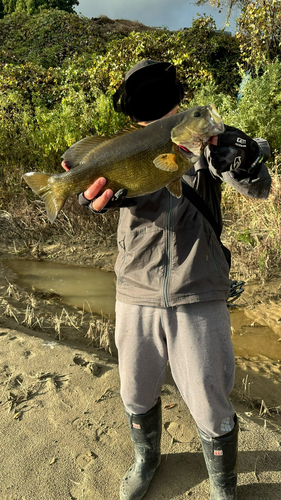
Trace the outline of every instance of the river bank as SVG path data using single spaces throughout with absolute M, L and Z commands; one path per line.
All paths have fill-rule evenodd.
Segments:
M 49 260 L 86 266 L 92 265 L 110 271 L 115 260 L 116 249 L 109 239 L 94 245 L 76 234 L 68 237 L 65 227 L 61 235 L 27 240 L 27 231 L 7 214 L 0 221 L 2 236 L 0 243 L 0 377 L 1 391 L 0 416 L 1 448 L 0 497 L 4 500 L 105 500 L 117 500 L 120 480 L 133 459 L 133 452 L 119 391 L 117 355 L 113 340 L 114 321 L 107 317 L 102 317 L 61 304 L 58 297 L 51 291 L 26 290 L 15 284 L 13 272 L 3 265 L 3 260 L 16 258 Z M 280 392 L 281 364 L 277 354 L 276 360 L 260 355 L 250 357 L 236 356 L 236 373 L 235 386 L 231 396 L 240 420 L 239 447 L 239 500 L 261 500 L 281 497 L 281 435 Z M 162 461 L 146 500 L 183 500 L 190 497 L 196 500 L 207 500 L 209 495 L 207 475 L 195 424 L 180 396 L 168 369 L 166 381 L 162 391 L 163 415 Z M 280 309 L 280 280 L 277 275 L 275 284 L 248 282 L 240 306 L 249 317 L 248 328 L 252 327 L 254 341 L 255 325 L 265 322 L 276 330 L 276 352 L 281 349 L 279 313 Z

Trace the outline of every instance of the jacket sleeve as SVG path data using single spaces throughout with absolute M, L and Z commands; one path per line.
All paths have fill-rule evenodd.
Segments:
M 271 177 L 263 160 L 254 168 L 250 162 L 248 166 L 248 172 L 245 170 L 240 174 L 230 169 L 223 172 L 215 168 L 212 163 L 209 147 L 206 147 L 204 153 L 210 171 L 213 176 L 218 179 L 225 182 L 234 188 L 240 193 L 247 196 L 259 199 L 267 199 L 271 186 Z M 259 144 L 260 139 L 257 139 L 257 143 Z
M 261 162 L 257 170 L 253 174 L 248 177 L 241 178 L 239 179 L 238 175 L 235 179 L 232 172 L 226 172 L 222 174 L 222 179 L 228 184 L 235 188 L 239 192 L 244 195 L 255 198 L 260 199 L 267 199 L 270 191 L 271 185 L 271 177 L 266 166 L 264 162 Z

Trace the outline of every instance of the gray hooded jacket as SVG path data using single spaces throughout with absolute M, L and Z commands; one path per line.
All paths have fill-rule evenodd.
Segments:
M 115 267 L 117 279 L 117 300 L 126 303 L 162 307 L 177 306 L 182 304 L 222 299 L 226 300 L 229 290 L 229 267 L 219 242 L 212 227 L 199 210 L 184 196 L 178 199 L 171 195 L 165 187 L 155 193 L 137 198 L 135 207 L 121 208 L 118 232 L 118 244 L 119 252 Z M 181 180 L 194 188 L 208 206 L 220 228 L 222 228 L 221 201 L 221 187 L 223 181 L 229 184 L 242 194 L 259 199 L 266 199 L 270 191 L 271 179 L 264 163 L 260 165 L 257 171 L 250 177 L 238 179 L 230 172 L 221 173 L 214 169 L 211 162 L 209 148 L 205 148 L 205 153 Z

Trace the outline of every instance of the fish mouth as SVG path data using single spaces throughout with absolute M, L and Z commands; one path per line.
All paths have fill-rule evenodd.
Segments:
M 194 155 L 194 153 L 184 146 L 180 145 L 178 145 L 178 150 L 179 152 L 184 158 L 189 159 L 197 155 Z
M 182 157 L 194 163 L 198 160 L 200 156 L 200 152 L 196 151 L 192 151 L 190 150 L 186 147 L 182 145 L 177 145 L 178 152 L 179 152 Z

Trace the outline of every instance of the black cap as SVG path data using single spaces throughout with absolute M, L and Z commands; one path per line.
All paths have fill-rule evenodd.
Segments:
M 163 62 L 146 59 L 139 62 L 135 65 L 126 73 L 124 82 L 119 88 L 113 98 L 114 108 L 117 112 L 122 112 L 131 117 L 135 122 L 146 121 L 152 121 L 161 118 L 171 111 L 182 100 L 184 92 L 181 84 L 176 77 L 176 70 L 175 66 L 167 62 Z

